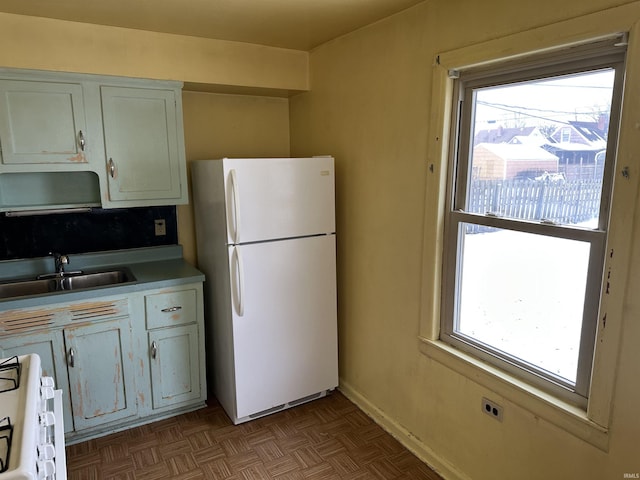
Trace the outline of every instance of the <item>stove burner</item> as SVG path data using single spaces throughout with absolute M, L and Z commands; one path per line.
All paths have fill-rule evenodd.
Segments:
M 9 417 L 0 418 L 0 474 L 8 470 L 13 430 L 13 425 L 12 425 Z
M 18 360 L 17 355 L 6 359 L 0 362 L 0 393 L 1 393 L 17 389 L 19 387 L 20 381 L 21 365 Z

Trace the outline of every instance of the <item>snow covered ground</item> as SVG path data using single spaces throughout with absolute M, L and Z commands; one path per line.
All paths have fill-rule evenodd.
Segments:
M 494 232 L 474 234 L 465 236 L 462 282 L 462 297 L 459 331 L 573 382 L 576 376 L 589 251 L 589 243 L 511 231 L 502 230 Z

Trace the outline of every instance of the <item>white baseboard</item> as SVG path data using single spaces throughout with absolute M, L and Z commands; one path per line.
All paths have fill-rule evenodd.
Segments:
M 421 442 L 405 428 L 392 419 L 388 417 L 373 404 L 346 382 L 340 379 L 339 390 L 351 401 L 355 404 L 377 424 L 396 439 L 406 448 L 446 480 L 472 480 L 468 476 L 463 474 L 448 462 L 440 457 L 432 450 Z

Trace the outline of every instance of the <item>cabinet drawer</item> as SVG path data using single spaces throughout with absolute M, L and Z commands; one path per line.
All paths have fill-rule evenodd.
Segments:
M 145 296 L 146 320 L 146 329 L 152 329 L 162 327 L 186 324 L 195 322 L 197 318 L 196 295 L 196 290 L 179 290 Z

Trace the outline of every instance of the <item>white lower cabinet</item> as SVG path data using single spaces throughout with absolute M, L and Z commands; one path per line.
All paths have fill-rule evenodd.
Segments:
M 63 339 L 61 332 L 50 333 L 46 332 L 6 337 L 0 337 L 0 358 L 25 355 L 34 353 L 40 356 L 43 376 L 49 376 L 55 379 L 57 388 L 63 389 L 63 414 L 65 426 L 65 432 L 73 432 L 73 426 L 67 369 L 65 358 L 65 351 Z
M 149 332 L 149 341 L 151 356 L 150 364 L 151 370 L 152 404 L 154 409 L 161 408 L 199 399 L 201 395 L 201 388 L 199 370 L 199 334 L 197 325 L 188 325 L 154 330 Z
M 165 291 L 145 296 L 145 316 L 148 339 L 151 384 L 153 409 L 160 409 L 200 399 L 204 400 L 204 342 L 202 328 L 199 318 L 198 290 L 193 288 Z
M 79 431 L 136 415 L 136 404 L 132 360 L 131 355 L 129 317 L 123 317 L 118 319 L 103 321 L 66 328 L 48 333 L 35 333 L 0 339 L 0 357 L 4 358 L 15 355 L 23 355 L 35 353 L 40 355 L 43 375 L 54 377 L 57 387 L 63 390 L 63 397 L 65 432 Z
M 133 370 L 133 358 L 131 354 L 131 336 L 128 317 L 63 329 L 69 379 L 69 391 L 72 405 L 75 430 L 78 431 L 135 416 L 137 412 Z
M 129 296 L 99 297 L 76 303 L 58 303 L 36 308 L 0 312 L 0 358 L 35 353 L 41 355 L 43 374 L 54 377 L 57 386 L 63 390 L 65 430 L 69 442 L 81 441 L 205 406 L 206 388 L 202 282 L 169 288 L 137 292 Z

